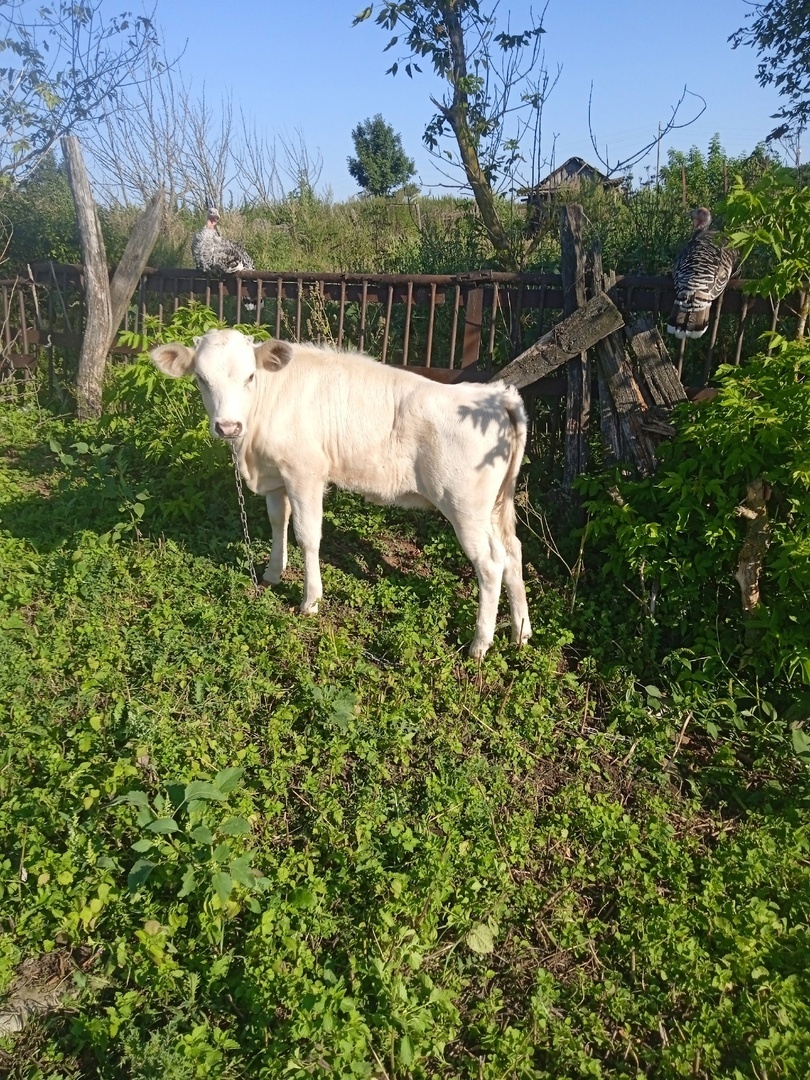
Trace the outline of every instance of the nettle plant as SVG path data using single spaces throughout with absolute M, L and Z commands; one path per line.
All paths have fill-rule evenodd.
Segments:
M 582 482 L 590 515 L 588 534 L 592 552 L 597 548 L 600 577 L 612 584 L 611 595 L 626 613 L 626 600 L 631 603 L 640 640 L 646 639 L 653 658 L 673 648 L 687 650 L 706 673 L 727 673 L 731 661 L 764 684 L 795 698 L 795 687 L 810 684 L 810 353 L 806 346 L 790 343 L 774 355 L 758 355 L 743 368 L 721 367 L 717 399 L 701 406 L 683 405 L 676 415 L 677 436 L 662 448 L 659 472 L 645 480 L 590 478 Z M 771 489 L 767 503 L 770 543 L 763 563 L 760 604 L 745 618 L 735 574 L 746 534 L 745 519 L 738 510 L 745 502 L 748 485 L 760 479 Z
M 172 890 L 179 899 L 197 893 L 215 915 L 215 923 L 219 925 L 222 917 L 233 917 L 244 905 L 256 913 L 261 909 L 256 895 L 266 890 L 269 882 L 253 865 L 249 842 L 252 827 L 246 818 L 223 811 L 221 806 L 240 785 L 244 768 L 231 767 L 217 773 L 213 780 L 194 780 L 189 783 L 168 783 L 165 792 L 150 797 L 144 790 L 133 790 L 115 800 L 113 804 L 128 804 L 138 809 L 136 824 L 142 835 L 132 846 L 132 852 L 139 856 L 128 872 L 127 884 L 134 893 L 151 881 L 154 888 Z
M 212 438 L 204 408 L 193 380 L 168 380 L 160 374 L 150 360 L 149 350 L 162 343 L 177 342 L 193 347 L 195 339 L 213 328 L 225 328 L 226 323 L 218 318 L 211 308 L 192 300 L 173 314 L 170 320 L 161 326 L 155 317 L 146 316 L 143 332 L 121 332 L 119 342 L 139 351 L 133 363 L 116 369 L 111 378 L 107 399 L 109 432 L 134 434 L 145 459 L 160 466 L 162 478 L 161 518 L 195 520 L 206 508 L 210 493 L 200 481 L 201 477 L 226 476 L 227 448 Z M 265 326 L 236 326 L 256 340 L 263 340 L 270 336 Z
M 49 442 L 49 448 L 56 456 L 69 482 L 75 485 L 80 479 L 86 482 L 91 473 L 96 481 L 100 510 L 107 504 L 116 505 L 120 517 L 109 530 L 98 535 L 98 543 L 117 542 L 125 535 L 138 534 L 139 524 L 143 518 L 147 502 L 151 497 L 147 488 L 138 491 L 130 476 L 130 464 L 122 447 L 103 441 L 95 441 L 91 438 L 75 441 L 65 449 L 59 441 L 52 438 Z M 89 534 L 85 536 L 85 548 L 90 538 Z M 82 553 L 79 549 L 76 558 L 80 559 Z

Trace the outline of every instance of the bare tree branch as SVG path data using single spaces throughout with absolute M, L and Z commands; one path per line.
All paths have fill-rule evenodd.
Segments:
M 212 205 L 223 207 L 225 200 L 225 193 L 235 176 L 235 164 L 231 147 L 233 127 L 233 103 L 231 94 L 222 97 L 218 111 L 207 101 L 204 86 L 201 96 L 195 100 L 187 99 L 189 134 L 185 163 L 185 173 L 189 189 L 196 204 L 201 207 Z
M 146 202 L 159 186 L 165 190 L 169 207 L 176 209 L 187 202 L 190 191 L 185 164 L 190 155 L 189 97 L 187 89 L 179 79 L 170 72 L 168 65 L 161 65 L 161 69 L 151 81 L 135 87 L 128 97 L 128 107 L 113 116 L 108 116 L 98 130 L 92 146 L 93 172 L 98 188 L 108 200 L 127 206 Z
M 656 136 L 644 146 L 627 157 L 610 164 L 607 144 L 603 155 L 599 151 L 592 123 L 593 81 L 590 88 L 588 110 L 588 124 L 591 143 L 597 158 L 608 176 L 624 172 L 640 161 L 672 131 L 686 128 L 695 122 L 706 110 L 708 104 L 701 95 L 691 91 L 685 86 L 679 99 L 672 109 L 669 121 L 661 128 Z M 678 114 L 687 96 L 697 98 L 701 104 L 694 116 L 682 123 L 677 122 Z
M 319 150 L 312 155 L 307 147 L 302 129 L 296 128 L 294 136 L 284 135 L 279 135 L 279 141 L 285 156 L 281 169 L 292 181 L 299 193 L 314 192 L 320 180 L 323 167 L 323 159 Z
M 248 120 L 244 112 L 240 110 L 241 136 L 233 150 L 234 159 L 238 170 L 240 184 L 245 200 L 254 205 L 269 205 L 284 198 L 285 190 L 278 171 L 276 142 L 275 138 L 269 140 L 258 132 L 255 120 Z

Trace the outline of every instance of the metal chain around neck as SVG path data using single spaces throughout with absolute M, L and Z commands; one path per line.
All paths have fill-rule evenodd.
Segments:
M 258 577 L 252 553 L 252 548 L 248 525 L 246 509 L 242 480 L 238 465 L 238 452 L 232 442 L 230 448 L 234 473 L 245 547 L 249 571 L 254 590 L 257 595 L 260 589 Z

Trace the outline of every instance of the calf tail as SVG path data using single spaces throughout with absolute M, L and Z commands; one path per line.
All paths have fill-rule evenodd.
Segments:
M 519 392 L 514 387 L 505 385 L 503 395 L 509 423 L 507 434 L 509 445 L 506 469 L 493 512 L 493 521 L 504 544 L 509 548 L 508 541 L 515 535 L 516 521 L 514 498 L 518 474 L 522 464 L 527 436 L 527 419 L 525 409 Z

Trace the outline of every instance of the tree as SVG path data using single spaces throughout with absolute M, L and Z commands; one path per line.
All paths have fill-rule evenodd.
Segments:
M 441 99 L 430 97 L 436 111 L 423 136 L 428 149 L 448 164 L 460 166 L 475 199 L 487 236 L 504 264 L 517 269 L 524 257 L 510 234 L 497 199 L 498 190 L 511 184 L 523 160 L 520 146 L 527 131 L 539 147 L 543 104 L 551 89 L 541 54 L 542 19 L 532 18 L 528 29 L 512 34 L 510 24 L 499 30 L 494 4 L 491 11 L 482 10 L 477 0 L 383 0 L 375 22 L 386 30 L 398 30 L 386 45 L 386 51 L 397 46 L 403 33 L 406 53 L 387 70 L 395 76 L 401 67 L 409 77 L 421 71 L 418 60 L 426 57 L 448 88 Z M 458 157 L 438 145 L 448 132 L 454 136 Z M 369 18 L 374 11 L 371 4 L 354 19 L 355 25 Z M 538 154 L 531 152 L 528 157 L 535 162 Z
M 162 189 L 157 192 L 136 222 L 111 281 L 98 215 L 79 141 L 74 135 L 65 135 L 61 142 L 68 181 L 75 207 L 83 258 L 86 315 L 77 375 L 77 413 L 80 419 L 97 418 L 101 415 L 103 378 L 108 355 L 137 283 L 141 276 L 158 235 L 164 215 L 165 197 Z
M 742 154 L 735 157 L 726 155 L 717 133 L 709 141 L 708 152 L 704 155 L 698 147 L 694 146 L 687 152 L 669 149 L 667 164 L 660 168 L 660 188 L 675 199 L 681 199 L 683 209 L 699 206 L 708 206 L 717 217 L 714 209 L 726 196 L 736 176 L 741 176 L 746 186 L 750 186 L 778 164 L 777 156 L 769 154 L 763 144 L 758 144 L 750 154 Z
M 383 118 L 380 113 L 372 119 L 368 119 L 358 124 L 352 131 L 352 135 L 356 156 L 347 158 L 349 172 L 363 190 L 374 196 L 389 196 L 392 190 L 405 184 L 415 173 L 415 163 L 404 153 L 401 138 Z
M 189 168 L 198 176 L 200 162 L 206 159 L 209 150 L 204 145 L 202 155 L 192 142 L 193 125 L 189 114 L 194 105 L 186 83 L 162 60 L 152 79 L 131 88 L 122 95 L 123 107 L 106 117 L 96 130 L 88 151 L 93 178 L 106 201 L 125 206 L 143 206 L 159 185 L 166 191 L 168 206 L 174 210 L 191 202 L 192 183 L 189 178 Z M 220 205 L 214 190 L 193 206 L 200 208 L 212 201 Z M 220 157 L 220 145 L 213 147 L 214 158 Z
M 5 194 L 1 208 L 7 221 L 10 240 L 7 252 L 9 270 L 13 273 L 23 272 L 27 263 L 45 259 L 52 259 L 58 262 L 79 262 L 80 251 L 74 206 L 63 163 L 57 163 L 55 153 L 51 150 L 23 182 Z
M 443 96 L 430 99 L 436 110 L 425 131 L 424 140 L 429 150 L 447 165 L 459 167 L 475 199 L 483 227 L 502 267 L 521 270 L 544 237 L 542 231 L 527 229 L 525 213 L 515 214 L 512 202 L 502 196 L 538 182 L 544 164 L 543 119 L 545 106 L 562 69 L 550 73 L 541 48 L 545 7 L 538 17 L 530 12 L 527 26 L 514 31 L 509 18 L 499 22 L 497 0 L 382 0 L 375 22 L 393 34 L 385 49 L 404 48 L 404 53 L 387 71 L 395 76 L 401 68 L 410 77 L 421 71 L 418 61 L 426 57 L 447 87 Z M 645 153 L 677 126 L 678 102 L 669 121 L 641 152 Z M 375 7 L 371 3 L 353 20 L 355 25 L 370 18 Z M 446 148 L 446 136 L 454 138 L 456 153 Z
M 151 18 L 125 12 L 105 19 L 100 12 L 105 0 L 86 0 L 80 3 L 61 0 L 51 6 L 35 7 L 27 0 L 0 0 L 0 55 L 6 65 L 0 68 L 0 182 L 15 183 L 25 178 L 63 135 L 94 126 L 115 111 L 126 88 L 152 78 L 156 39 Z
M 748 18 L 752 21 L 736 31 L 729 38 L 734 49 L 742 44 L 754 47 L 760 57 L 756 78 L 762 87 L 774 85 L 787 102 L 772 118 L 781 120 L 782 124 L 771 133 L 771 138 L 780 138 L 790 131 L 797 132 L 807 127 L 810 120 L 810 4 L 805 0 L 769 0 L 765 3 L 754 3 Z

